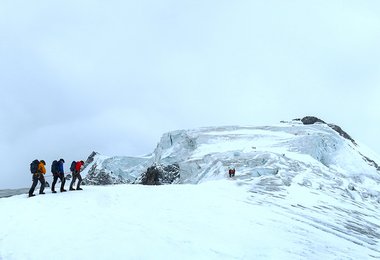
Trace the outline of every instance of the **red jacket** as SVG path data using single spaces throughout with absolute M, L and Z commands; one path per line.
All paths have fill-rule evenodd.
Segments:
M 78 161 L 75 166 L 75 171 L 79 172 L 81 168 L 81 166 L 84 164 L 80 161 Z

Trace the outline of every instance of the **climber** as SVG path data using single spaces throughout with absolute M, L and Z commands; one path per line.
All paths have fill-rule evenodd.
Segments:
M 44 176 L 46 172 L 45 164 L 46 166 L 46 164 L 44 160 L 38 161 L 39 160 L 34 160 L 31 165 L 31 171 L 33 175 L 32 180 L 33 182 L 31 187 L 29 191 L 29 197 L 31 197 L 35 196 L 34 193 L 34 191 L 39 181 L 41 184 L 39 192 L 39 194 L 45 194 L 44 189 L 46 184 Z
M 235 175 L 235 168 L 230 168 L 229 171 L 229 177 L 234 177 Z
M 73 178 L 71 182 L 69 190 L 75 190 L 73 187 L 74 183 L 75 183 L 77 178 L 78 178 L 78 182 L 76 190 L 81 190 L 83 189 L 79 187 L 82 181 L 82 176 L 81 178 L 80 172 L 82 169 L 83 164 L 84 166 L 84 161 L 78 161 L 77 163 L 76 161 L 75 168 L 73 170 Z
M 60 191 L 62 192 L 66 192 L 66 190 L 64 188 L 65 184 L 64 167 L 63 165 L 65 161 L 63 160 L 65 159 L 61 159 L 58 161 L 53 161 L 52 167 L 53 179 L 52 188 L 51 186 L 52 193 L 56 193 L 55 188 L 55 184 L 56 184 L 58 179 L 60 179 L 61 183 Z

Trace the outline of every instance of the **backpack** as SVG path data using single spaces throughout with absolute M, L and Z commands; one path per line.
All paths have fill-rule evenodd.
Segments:
M 30 170 L 32 174 L 38 173 L 37 172 L 38 170 L 38 166 L 40 162 L 36 159 L 37 160 L 32 161 L 32 163 L 30 165 Z
M 59 171 L 58 161 L 56 160 L 54 160 L 51 166 L 51 172 L 54 174 L 58 173 Z
M 76 161 L 74 161 L 71 163 L 70 170 L 72 172 L 74 172 L 75 171 Z

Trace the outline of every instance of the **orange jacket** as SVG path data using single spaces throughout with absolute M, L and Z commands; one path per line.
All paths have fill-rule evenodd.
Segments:
M 41 161 L 38 166 L 38 168 L 37 172 L 40 173 L 45 174 L 46 173 L 46 169 L 43 163 Z

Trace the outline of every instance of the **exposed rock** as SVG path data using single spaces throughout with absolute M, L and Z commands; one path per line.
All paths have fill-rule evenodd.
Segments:
M 96 155 L 99 155 L 99 153 L 98 153 L 94 151 L 93 151 L 86 160 L 84 166 L 85 167 L 92 163 L 93 162 Z
M 86 176 L 83 180 L 83 185 L 102 185 L 119 184 L 123 184 L 130 183 L 122 177 L 123 176 L 113 174 L 113 172 L 108 171 L 105 169 L 97 169 L 97 164 L 95 163 L 88 172 Z
M 332 124 L 328 124 L 326 123 L 322 120 L 316 117 L 312 116 L 307 116 L 301 119 L 294 119 L 297 121 L 303 121 L 301 122 L 305 125 L 308 125 L 318 123 L 322 123 L 327 125 L 335 131 L 341 136 L 346 139 L 351 141 L 354 145 L 357 145 L 354 139 L 346 132 L 340 127 L 338 125 Z M 374 167 L 379 171 L 380 171 L 380 167 L 376 162 L 369 158 L 361 154 L 362 157 L 364 161 L 365 161 L 370 165 Z
M 360 156 L 361 154 L 364 160 L 365 161 L 369 164 L 373 166 L 379 171 L 380 171 L 380 167 L 375 161 L 371 159 L 366 156 L 365 156 L 360 153 Z
M 171 164 L 173 165 L 153 165 L 147 169 L 147 171 L 140 176 L 135 182 L 136 184 L 150 185 L 171 184 L 178 180 L 180 175 L 179 172 L 180 167 L 176 164 Z
M 156 166 L 152 166 L 147 169 L 146 173 L 143 174 L 141 178 L 141 184 L 146 185 L 158 185 L 160 184 L 159 181 L 160 170 Z
M 339 135 L 340 135 L 346 139 L 350 140 L 353 144 L 357 145 L 353 138 L 350 138 L 352 137 L 340 127 L 334 124 L 328 124 L 324 121 L 316 117 L 312 116 L 307 116 L 301 119 L 294 119 L 300 121 L 305 125 L 309 125 L 313 124 L 318 123 L 326 124 L 327 125 L 335 131 L 339 133 Z
M 316 117 L 312 116 L 307 116 L 303 118 L 302 117 L 301 121 L 304 125 L 308 125 L 317 123 L 321 123 L 326 124 L 324 121 Z
M 343 137 L 346 139 L 350 140 L 353 144 L 357 145 L 353 138 L 350 138 L 352 137 L 340 127 L 336 125 L 332 124 L 328 124 L 329 128 L 330 127 L 337 132 Z

